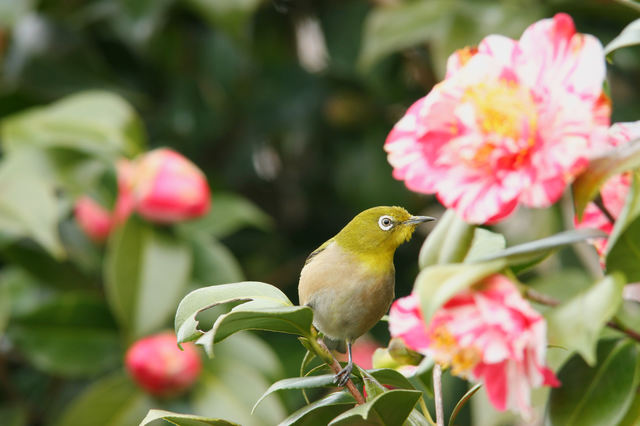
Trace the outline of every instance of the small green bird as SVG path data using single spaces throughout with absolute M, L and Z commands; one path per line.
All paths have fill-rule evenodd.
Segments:
M 354 341 L 373 327 L 388 310 L 394 298 L 395 270 L 393 259 L 396 248 L 411 238 L 417 225 L 435 219 L 427 216 L 412 216 L 402 207 L 379 206 L 365 210 L 352 219 L 337 235 L 327 241 L 309 255 L 301 272 L 298 287 L 300 304 L 310 306 L 314 313 L 314 326 L 332 341 L 346 341 L 348 352 L 348 364 L 335 376 L 334 383 L 343 387 L 348 380 L 353 367 L 351 346 Z

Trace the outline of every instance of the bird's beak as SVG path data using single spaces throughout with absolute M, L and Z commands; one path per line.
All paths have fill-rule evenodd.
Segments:
M 411 216 L 408 220 L 404 221 L 403 224 L 408 225 L 416 225 L 425 222 L 427 222 L 436 220 L 436 218 L 427 216 Z

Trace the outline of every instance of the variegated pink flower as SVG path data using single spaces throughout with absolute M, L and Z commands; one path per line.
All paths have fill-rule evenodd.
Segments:
M 402 338 L 408 347 L 431 357 L 445 366 L 451 366 L 453 374 L 484 383 L 489 399 L 497 410 L 511 409 L 527 416 L 531 415 L 530 394 L 532 388 L 543 386 L 558 386 L 559 382 L 551 370 L 545 367 L 546 341 L 546 323 L 543 317 L 523 299 L 515 285 L 503 275 L 493 275 L 471 288 L 460 293 L 452 298 L 439 309 L 427 326 L 423 321 L 417 296 L 413 294 L 394 303 L 390 312 L 390 332 L 392 336 Z
M 196 218 L 207 213 L 210 206 L 210 190 L 205 176 L 197 166 L 180 154 L 170 149 L 162 148 L 148 152 L 138 159 L 136 163 L 135 179 L 133 184 L 136 210 L 140 215 L 149 220 L 162 223 L 171 223 Z
M 611 177 L 601 188 L 600 193 L 604 206 L 614 219 L 618 218 L 624 206 L 625 202 L 631 183 L 631 174 L 628 172 Z M 635 122 L 617 123 L 611 126 L 608 133 L 608 148 L 612 149 L 619 146 L 640 138 L 640 121 Z M 605 215 L 594 203 L 589 203 L 583 213 L 581 222 L 576 217 L 574 221 L 576 228 L 597 228 L 608 234 L 612 232 L 614 224 Z M 608 240 L 605 238 L 593 239 L 593 243 L 599 255 L 603 258 L 606 252 Z
M 564 189 L 586 165 L 590 157 L 606 143 L 606 130 L 609 124 L 610 104 L 602 90 L 605 73 L 603 49 L 599 41 L 592 36 L 576 33 L 572 19 L 567 14 L 558 14 L 553 18 L 540 21 L 529 27 L 518 41 L 496 35 L 486 37 L 477 48 L 458 51 L 448 61 L 447 78 L 433 88 L 427 96 L 414 103 L 389 134 L 385 146 L 395 178 L 403 180 L 409 189 L 424 193 L 434 193 L 445 206 L 456 210 L 466 221 L 474 223 L 493 223 L 509 215 L 519 203 L 533 207 L 546 207 L 557 201 Z

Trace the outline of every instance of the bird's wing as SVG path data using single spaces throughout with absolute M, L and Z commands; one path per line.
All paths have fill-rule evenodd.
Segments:
M 327 241 L 324 243 L 310 254 L 307 258 L 305 262 L 305 266 L 306 265 L 317 255 L 326 249 L 326 247 L 334 240 L 332 237 L 331 239 Z

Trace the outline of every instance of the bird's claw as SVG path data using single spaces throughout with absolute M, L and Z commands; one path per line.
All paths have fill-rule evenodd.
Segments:
M 333 383 L 337 386 L 340 387 L 344 387 L 348 381 L 353 368 L 353 364 L 347 364 L 341 371 L 337 373 L 334 377 Z

